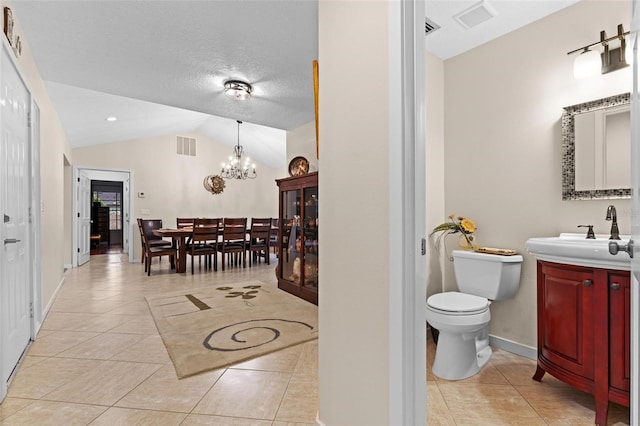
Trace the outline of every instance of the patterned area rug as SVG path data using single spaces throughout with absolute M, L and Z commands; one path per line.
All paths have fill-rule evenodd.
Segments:
M 318 332 L 317 306 L 274 287 L 268 287 L 257 280 L 229 285 L 177 291 L 145 297 L 149 306 L 157 327 L 174 365 L 178 379 L 237 363 L 317 338 Z

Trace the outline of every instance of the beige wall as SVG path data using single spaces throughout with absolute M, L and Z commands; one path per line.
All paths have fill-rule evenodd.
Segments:
M 287 132 L 286 141 L 287 141 L 286 152 L 287 165 L 295 156 L 303 156 L 309 161 L 310 171 L 319 171 L 319 160 L 317 159 L 316 152 L 315 122 L 313 121 Z
M 493 303 L 491 329 L 492 335 L 536 348 L 536 302 L 535 259 L 526 253 L 525 243 L 528 238 L 536 236 L 553 236 L 563 232 L 578 232 L 577 224 L 594 224 L 596 233 L 608 233 L 611 225 L 605 220 L 606 206 L 611 203 L 617 207 L 621 233 L 630 233 L 630 205 L 629 200 L 561 201 L 561 119 L 562 107 L 629 91 L 631 87 L 630 70 L 619 71 L 587 80 L 575 81 L 572 72 L 573 56 L 568 56 L 567 52 L 598 40 L 600 29 L 613 34 L 620 23 L 629 28 L 629 5 L 627 1 L 583 1 L 558 13 L 445 62 L 445 216 L 451 213 L 471 217 L 478 227 L 477 236 L 480 245 L 515 249 L 525 256 L 520 290 L 514 299 Z M 450 266 L 447 261 L 447 289 L 455 288 Z
M 62 125 L 49 97 L 41 77 L 31 54 L 28 42 L 28 35 L 24 34 L 20 26 L 20 17 L 14 14 L 14 34 L 22 37 L 22 54 L 17 60 L 21 74 L 26 80 L 28 87 L 40 109 L 40 160 L 41 164 L 40 173 L 41 190 L 42 262 L 42 293 L 41 306 L 44 310 L 50 302 L 53 295 L 63 280 L 63 268 L 65 257 L 64 250 L 72 236 L 64 234 L 64 202 L 66 189 L 64 183 L 64 157 L 70 158 L 70 151 Z M 0 6 L 12 6 L 9 1 L 1 1 Z
M 213 195 L 204 189 L 203 180 L 207 175 L 219 173 L 219 163 L 230 155 L 231 148 L 215 142 L 199 134 L 180 134 L 197 138 L 196 157 L 175 154 L 175 134 L 136 140 L 73 149 L 75 165 L 79 167 L 128 171 L 132 172 L 132 209 L 133 243 L 129 246 L 134 249 L 134 259 L 140 259 L 140 247 L 139 234 L 135 221 L 136 217 L 159 219 L 168 227 L 175 226 L 177 217 L 278 217 L 278 192 L 275 180 L 287 175 L 284 169 L 273 169 L 256 162 L 258 178 L 244 181 L 227 180 L 223 194 Z M 144 199 L 137 196 L 138 192 L 144 192 Z
M 444 167 L 444 62 L 440 59 L 427 52 L 425 60 L 426 114 L 425 130 L 426 138 L 426 221 L 426 228 L 428 232 L 442 222 L 442 218 L 447 216 L 444 209 L 445 202 L 444 185 L 445 172 Z M 434 244 L 434 239 L 430 238 L 429 243 L 430 250 L 427 251 L 427 296 L 438 293 L 442 291 L 444 263 L 444 256 L 440 256 Z
M 384 2 L 364 2 L 319 0 L 320 154 L 324 169 L 319 175 L 320 238 L 324 255 L 320 257 L 322 285 L 319 295 L 319 353 L 320 421 L 327 425 L 387 425 L 389 421 L 390 322 L 389 299 L 389 252 L 385 242 L 389 240 L 389 103 L 388 3 Z M 358 16 L 366 16 L 365 20 L 353 20 Z

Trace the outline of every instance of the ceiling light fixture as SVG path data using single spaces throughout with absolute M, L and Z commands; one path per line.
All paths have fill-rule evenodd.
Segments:
M 626 58 L 626 41 L 625 37 L 630 31 L 624 32 L 622 23 L 617 26 L 617 35 L 611 37 L 607 37 L 605 31 L 600 31 L 600 41 L 595 42 L 577 49 L 571 51 L 566 54 L 570 55 L 581 51 L 581 53 L 574 61 L 574 77 L 577 79 L 599 74 L 604 74 L 627 67 L 631 63 L 631 58 Z M 605 48 L 602 54 L 589 48 L 599 45 L 600 44 Z M 619 40 L 619 47 L 611 48 L 610 43 Z
M 117 117 L 113 116 L 112 116 L 105 118 L 105 121 L 110 122 L 112 122 L 117 121 Z
M 237 120 L 238 126 L 238 140 L 237 144 L 234 148 L 233 155 L 229 157 L 228 163 L 222 163 L 222 168 L 220 176 L 225 179 L 236 179 L 240 180 L 253 179 L 257 177 L 256 168 L 255 164 L 250 165 L 250 158 L 246 157 L 243 162 L 242 157 L 244 152 L 242 147 L 239 142 L 239 129 L 242 121 Z M 249 171 L 250 167 L 253 171 Z
M 236 80 L 230 80 L 224 83 L 224 90 L 226 95 L 232 98 L 240 100 L 245 100 L 250 98 L 253 90 L 252 86 L 248 83 L 242 81 Z

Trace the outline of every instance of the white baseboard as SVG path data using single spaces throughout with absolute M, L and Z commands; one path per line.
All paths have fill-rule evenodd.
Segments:
M 70 263 L 68 264 L 64 264 L 63 266 L 64 270 L 72 269 L 73 267 L 74 266 Z
M 490 335 L 490 346 L 495 347 L 508 352 L 534 360 L 538 358 L 537 348 L 532 347 L 521 344 L 505 339 Z
M 64 274 L 60 282 L 53 293 L 48 303 L 45 307 L 42 313 L 42 322 L 43 322 L 51 308 L 56 298 L 58 293 L 62 287 L 65 281 L 65 277 Z
M 320 422 L 319 415 L 319 410 L 316 415 L 315 424 L 318 426 L 325 426 L 325 425 L 321 420 Z

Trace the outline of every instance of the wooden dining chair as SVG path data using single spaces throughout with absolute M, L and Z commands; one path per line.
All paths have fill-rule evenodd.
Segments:
M 147 223 L 147 228 L 149 231 L 146 236 L 147 236 L 147 240 L 152 247 L 162 247 L 171 246 L 173 242 L 165 240 L 161 237 L 154 234 L 152 230 L 162 228 L 162 219 L 147 219 L 137 218 L 138 227 L 140 232 L 141 244 L 141 263 L 145 262 L 146 249 L 145 244 L 145 240 L 142 235 L 144 232 L 142 223 L 143 221 Z
M 235 255 L 235 264 L 238 265 L 238 256 L 242 256 L 242 263 L 243 267 L 246 267 L 246 252 L 245 248 L 246 238 L 246 228 L 247 218 L 224 218 L 223 225 L 222 238 L 218 246 L 218 250 L 221 254 L 222 270 L 225 271 L 225 256 L 229 255 L 228 261 L 231 265 L 231 255 Z
M 279 228 L 279 219 L 277 218 L 273 218 L 272 220 L 271 227 L 271 231 L 270 235 L 269 244 L 273 249 L 274 254 L 278 255 L 278 250 Z
M 176 219 L 176 226 L 178 229 L 186 227 L 193 226 L 194 224 L 195 218 L 189 218 L 179 217 L 177 218 Z
M 147 235 L 153 235 L 153 226 L 157 226 L 159 227 L 157 221 L 142 219 L 141 223 L 143 231 L 141 235 L 143 239 L 145 250 L 145 270 L 150 277 L 151 265 L 154 256 L 155 257 L 169 256 L 171 264 L 171 268 L 175 270 L 175 261 L 177 258 L 177 248 L 171 245 L 153 245 Z
M 249 266 L 252 266 L 252 261 L 259 261 L 260 257 L 264 256 L 266 263 L 270 265 L 270 255 L 269 251 L 272 222 L 272 218 L 251 218 L 251 226 L 248 239 L 245 244 L 246 249 L 249 253 Z
M 217 271 L 218 232 L 220 219 L 202 218 L 196 218 L 193 224 L 193 232 L 190 244 L 187 245 L 187 254 L 191 256 L 191 271 L 194 275 L 194 259 L 197 255 L 200 261 L 202 256 L 205 256 L 205 269 L 213 267 L 213 271 Z

